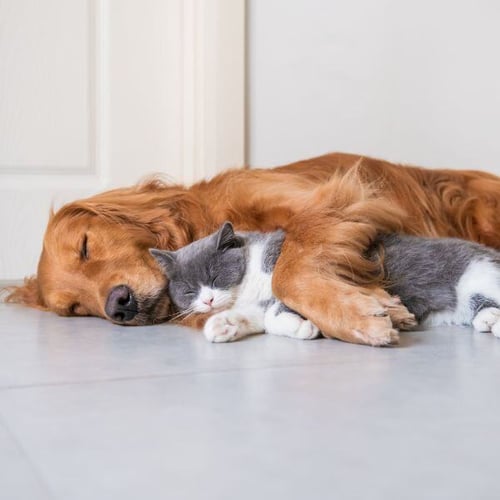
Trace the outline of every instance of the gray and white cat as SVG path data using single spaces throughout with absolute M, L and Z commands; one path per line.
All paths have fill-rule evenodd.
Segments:
M 225 223 L 217 232 L 176 251 L 150 250 L 169 277 L 169 296 L 181 313 L 219 311 L 207 320 L 204 331 L 207 338 L 214 342 L 224 342 L 238 339 L 252 333 L 265 331 L 269 333 L 303 339 L 311 339 L 319 336 L 320 332 L 312 323 L 287 307 L 273 296 L 271 286 L 272 272 L 280 252 L 285 235 L 282 230 L 269 233 L 234 232 L 230 223 Z M 477 330 L 491 332 L 500 338 L 500 253 L 483 245 L 453 238 L 434 239 L 400 235 L 384 235 L 378 241 L 384 248 L 384 265 L 388 292 L 399 297 L 420 323 L 429 326 L 444 324 L 471 325 Z M 376 244 L 368 255 L 374 258 L 378 251 Z
M 235 233 L 231 224 L 227 221 L 216 233 L 192 243 L 176 251 L 150 250 L 169 278 L 168 292 L 172 301 L 181 314 L 215 312 L 205 324 L 204 333 L 207 339 L 213 342 L 225 342 L 235 340 L 254 333 L 264 332 L 301 339 L 313 339 L 320 335 L 318 328 L 309 321 L 287 307 L 273 296 L 271 283 L 273 270 L 281 249 L 285 234 L 281 229 L 272 233 L 241 232 Z
M 406 306 L 421 324 L 428 326 L 450 324 L 467 326 L 472 325 L 475 330 L 493 333 L 496 337 L 500 337 L 500 252 L 480 244 L 455 238 L 427 238 L 398 235 L 387 235 L 380 238 L 384 248 L 384 266 L 388 283 L 387 291 L 393 295 L 398 295 Z

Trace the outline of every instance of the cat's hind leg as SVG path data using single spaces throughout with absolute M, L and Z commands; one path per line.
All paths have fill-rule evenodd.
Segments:
M 487 276 L 494 279 L 494 282 L 489 285 L 489 292 L 487 295 L 481 292 L 472 295 L 469 300 L 469 304 L 473 312 L 472 326 L 476 331 L 485 332 L 492 332 L 496 337 L 500 337 L 500 289 L 497 285 L 500 275 L 496 266 Z
M 500 337 L 500 309 L 496 307 L 488 307 L 482 309 L 477 313 L 472 322 L 472 325 L 475 330 L 481 332 L 492 332 L 496 337 Z
M 290 337 L 303 340 L 315 339 L 321 335 L 319 329 L 310 321 L 306 319 L 280 302 L 278 300 L 266 310 L 264 321 L 265 331 L 270 334 Z

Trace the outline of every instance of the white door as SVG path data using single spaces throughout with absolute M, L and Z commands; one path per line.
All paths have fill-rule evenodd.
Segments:
M 0 280 L 11 280 L 35 273 L 50 207 L 112 187 L 129 185 L 148 174 L 162 172 L 175 182 L 189 183 L 209 176 L 226 167 L 244 165 L 244 0 L 0 0 Z

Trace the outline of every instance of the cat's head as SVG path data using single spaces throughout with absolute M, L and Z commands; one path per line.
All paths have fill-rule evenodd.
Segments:
M 173 303 L 182 312 L 190 311 L 204 313 L 231 307 L 236 297 L 237 288 L 243 278 L 246 268 L 245 243 L 244 239 L 235 234 L 231 223 L 226 221 L 218 231 L 205 238 L 196 241 L 176 251 L 170 251 L 155 249 L 150 249 L 150 253 L 154 256 L 169 279 L 168 292 Z

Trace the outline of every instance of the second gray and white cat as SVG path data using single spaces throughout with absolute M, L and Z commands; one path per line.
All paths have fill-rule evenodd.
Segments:
M 320 336 L 319 329 L 309 321 L 287 307 L 272 295 L 271 276 L 285 236 L 283 230 L 269 233 L 234 232 L 230 223 L 225 223 L 217 232 L 176 251 L 150 250 L 169 278 L 169 295 L 181 314 L 215 312 L 206 323 L 203 333 L 212 342 L 232 341 L 252 333 L 263 332 L 303 339 L 311 339 Z M 500 253 L 479 244 L 452 238 L 435 239 L 398 235 L 381 236 L 379 243 L 384 247 L 384 263 L 388 292 L 399 297 L 420 323 L 427 325 L 451 324 L 472 325 L 478 331 L 491 331 L 500 338 Z M 375 245 L 372 254 L 378 251 Z
M 445 324 L 464 326 L 472 326 L 479 331 L 492 332 L 495 336 L 500 337 L 500 252 L 480 244 L 456 238 L 427 238 L 403 235 L 387 235 L 380 238 L 384 248 L 384 265 L 388 284 L 387 291 L 393 295 L 398 295 L 406 306 L 423 326 L 435 326 Z

